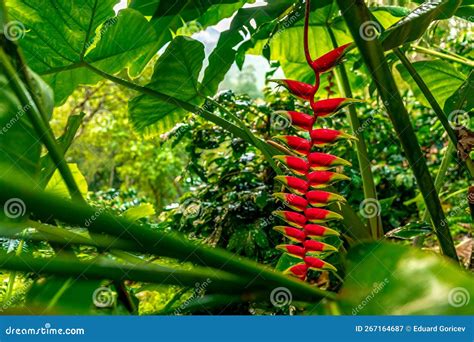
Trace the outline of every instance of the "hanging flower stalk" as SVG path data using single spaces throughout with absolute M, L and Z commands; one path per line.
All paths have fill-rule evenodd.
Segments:
M 334 167 L 351 165 L 348 161 L 324 152 L 320 149 L 342 139 L 355 139 L 354 137 L 339 131 L 326 128 L 315 128 L 316 120 L 321 117 L 327 117 L 337 112 L 343 107 L 358 101 L 354 99 L 340 98 L 332 98 L 318 101 L 314 101 L 315 95 L 319 88 L 321 73 L 329 71 L 340 62 L 351 44 L 343 45 L 315 60 L 311 58 L 309 50 L 308 35 L 310 1 L 307 0 L 304 31 L 305 55 L 308 64 L 315 73 L 315 84 L 313 85 L 293 80 L 272 80 L 286 88 L 295 96 L 303 100 L 308 101 L 313 113 L 307 114 L 294 111 L 279 111 L 278 114 L 287 117 L 295 128 L 307 132 L 310 139 L 297 136 L 282 135 L 274 138 L 283 144 L 295 154 L 274 157 L 285 165 L 294 175 L 277 176 L 276 180 L 282 183 L 290 192 L 286 193 L 276 193 L 275 197 L 283 202 L 289 210 L 276 210 L 275 214 L 288 224 L 273 228 L 284 235 L 290 243 L 279 245 L 277 249 L 302 260 L 285 272 L 302 280 L 306 280 L 309 270 L 330 270 L 337 271 L 335 267 L 322 259 L 322 253 L 338 251 L 336 247 L 321 241 L 324 237 L 340 235 L 337 231 L 326 226 L 328 221 L 342 219 L 341 215 L 325 208 L 330 204 L 336 202 L 345 202 L 344 197 L 325 190 L 327 186 L 342 180 L 349 180 L 347 176 L 334 171 Z

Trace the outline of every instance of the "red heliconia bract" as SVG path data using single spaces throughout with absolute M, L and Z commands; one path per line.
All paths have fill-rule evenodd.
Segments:
M 306 279 L 307 275 L 308 267 L 306 264 L 307 263 L 299 263 L 288 268 L 284 273 L 289 274 L 300 279 L 304 281 Z
M 353 99 L 345 98 L 332 98 L 310 103 L 316 117 L 325 117 L 332 114 L 337 112 L 342 108 L 352 103 L 361 101 Z
M 308 159 L 310 168 L 314 170 L 323 170 L 334 167 L 339 166 L 351 166 L 351 163 L 343 159 L 330 154 L 318 152 L 314 152 L 309 154 L 308 155 Z
M 312 127 L 315 120 L 314 120 L 313 116 L 307 114 L 294 111 L 275 111 L 274 114 L 276 115 L 283 116 L 290 120 L 291 124 L 294 126 L 303 130 L 307 130 L 311 128 Z
M 347 50 L 351 47 L 352 43 L 348 43 L 337 48 L 325 54 L 317 59 L 313 61 L 311 65 L 314 71 L 318 73 L 323 73 L 330 70 L 340 62 Z
M 293 151 L 300 155 L 306 156 L 310 151 L 311 147 L 311 141 L 307 140 L 307 139 L 295 136 L 291 136 L 285 135 L 287 136 L 276 136 L 272 138 L 282 142 L 289 148 Z
M 305 159 L 293 156 L 275 156 L 274 158 L 281 161 L 282 162 L 290 169 L 296 173 L 301 175 L 305 175 L 308 172 L 309 168 L 309 164 L 307 160 Z
M 297 211 L 303 211 L 307 208 L 308 204 L 308 201 L 303 197 L 290 193 L 276 193 L 273 195 L 287 205 L 290 208 Z
M 318 87 L 313 85 L 293 80 L 283 79 L 274 79 L 269 81 L 271 81 L 283 86 L 291 93 L 296 96 L 304 100 L 313 100 L 314 96 L 318 89 Z
M 330 192 L 319 190 L 311 190 L 313 191 L 308 191 L 306 194 L 306 199 L 308 203 L 312 206 L 319 207 L 326 206 L 331 203 L 334 202 L 346 202 L 345 198 L 342 196 Z
M 327 129 L 315 129 L 310 132 L 311 137 L 313 145 L 320 146 L 333 143 L 341 139 L 347 139 L 356 140 L 356 138 L 352 136 L 337 130 Z
M 315 96 L 320 84 L 320 74 L 329 70 L 340 63 L 350 44 L 339 47 L 314 60 L 311 59 L 308 40 L 309 11 L 310 7 L 309 0 L 306 0 L 306 10 L 304 32 L 304 43 L 306 60 L 315 73 L 315 84 L 311 85 L 293 80 L 274 80 L 284 86 L 294 95 L 308 102 L 313 112 L 311 115 L 293 111 L 279 111 L 275 113 L 288 117 L 293 126 L 305 131 L 310 140 L 302 137 L 285 135 L 275 137 L 278 141 L 283 142 L 287 149 L 299 156 L 275 156 L 280 161 L 297 176 L 285 176 L 279 175 L 275 179 L 284 184 L 291 193 L 278 193 L 274 196 L 282 201 L 284 205 L 294 211 L 279 210 L 274 213 L 289 224 L 273 228 L 292 242 L 276 246 L 279 250 L 303 260 L 287 268 L 286 273 L 305 281 L 310 275 L 308 270 L 323 271 L 337 271 L 335 267 L 322 259 L 338 249 L 325 241 L 327 236 L 338 237 L 339 231 L 317 223 L 327 224 L 328 221 L 344 219 L 339 213 L 326 209 L 328 205 L 335 202 L 342 203 L 347 202 L 342 196 L 332 192 L 314 189 L 325 188 L 337 181 L 346 180 L 350 178 L 338 172 L 328 171 L 329 169 L 351 165 L 348 161 L 322 151 L 312 151 L 317 148 L 332 144 L 341 139 L 356 139 L 351 136 L 340 131 L 326 128 L 314 128 L 317 119 L 335 113 L 345 106 L 360 101 L 346 98 L 331 98 L 323 100 L 315 101 Z M 320 258 L 313 257 L 316 253 Z
M 335 230 L 331 229 L 327 227 L 316 224 L 308 224 L 306 225 L 305 225 L 303 230 L 307 238 L 308 237 L 313 237 L 332 236 L 337 236 L 341 235 Z

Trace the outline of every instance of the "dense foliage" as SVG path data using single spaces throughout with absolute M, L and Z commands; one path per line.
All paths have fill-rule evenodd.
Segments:
M 0 23 L 4 28 L 0 43 L 0 221 L 1 248 L 0 263 L 2 313 L 114 314 L 468 314 L 473 312 L 472 244 L 473 201 L 473 79 L 472 22 L 474 7 L 467 1 L 443 1 L 430 5 L 374 3 L 370 6 L 350 0 L 312 1 L 309 19 L 310 51 L 314 58 L 353 41 L 341 65 L 323 74 L 315 100 L 340 97 L 355 98 L 359 102 L 318 120 L 318 125 L 346 132 L 358 138 L 333 145 L 325 151 L 351 161 L 352 167 L 343 169 L 349 180 L 338 183 L 337 190 L 348 201 L 330 206 L 344 218 L 330 226 L 342 235 L 323 240 L 339 249 L 324 259 L 338 270 L 312 270 L 308 285 L 281 272 L 300 261 L 274 248 L 290 241 L 271 228 L 284 224 L 273 212 L 285 209 L 273 195 L 284 190 L 274 177 L 286 168 L 273 156 L 292 153 L 270 139 L 277 134 L 300 134 L 291 121 L 275 114 L 279 109 L 311 113 L 310 105 L 282 87 L 276 87 L 268 81 L 281 77 L 315 84 L 314 73 L 305 65 L 304 38 L 305 0 L 260 1 L 230 0 L 160 2 L 132 0 L 118 5 L 118 1 L 69 1 L 5 0 L 0 9 Z M 257 85 L 263 76 L 266 83 L 261 90 Z M 430 297 L 433 288 L 440 292 Z

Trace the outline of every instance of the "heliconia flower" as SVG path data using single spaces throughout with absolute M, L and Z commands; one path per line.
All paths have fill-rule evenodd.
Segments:
M 300 196 L 294 194 L 288 193 L 274 193 L 274 196 L 283 202 L 290 208 L 297 211 L 304 211 L 305 209 L 308 205 L 308 201 L 304 198 Z
M 298 97 L 305 100 L 310 100 L 314 98 L 314 94 L 319 90 L 314 86 L 310 84 L 305 83 L 293 80 L 283 79 L 273 79 L 269 80 L 278 84 L 285 87 L 289 92 Z
M 342 174 L 329 171 L 313 171 L 307 175 L 307 177 L 309 181 L 310 187 L 315 188 L 320 188 L 325 187 L 334 182 L 339 181 L 345 180 L 349 180 L 350 178 Z
M 311 138 L 314 145 L 319 146 L 324 146 L 324 145 L 336 142 L 338 140 L 344 139 L 357 140 L 355 137 L 337 130 L 327 129 L 316 129 L 311 131 Z
M 309 152 L 311 149 L 311 142 L 304 138 L 299 137 L 295 136 L 283 135 L 285 136 L 276 136 L 272 138 L 282 142 L 287 146 L 293 151 L 301 155 L 302 155 L 306 156 Z
M 307 160 L 298 157 L 292 156 L 281 155 L 277 155 L 272 158 L 279 160 L 283 163 L 290 169 L 296 173 L 300 175 L 304 175 L 308 172 L 309 168 L 309 164 Z
M 327 227 L 315 224 L 308 224 L 304 226 L 304 233 L 309 237 L 334 236 L 340 236 L 339 232 Z
M 350 104 L 363 101 L 355 99 L 347 98 L 332 98 L 318 101 L 310 104 L 312 108 L 316 117 L 325 117 L 331 114 L 335 113 L 344 107 Z
M 315 207 L 320 207 L 328 205 L 329 203 L 336 202 L 341 202 L 345 203 L 347 201 L 346 200 L 343 196 L 329 192 L 320 190 L 311 190 L 313 191 L 308 191 L 306 194 L 306 198 L 309 204 Z
M 307 275 L 308 267 L 305 263 L 300 263 L 290 267 L 282 273 L 287 274 L 288 274 L 296 277 L 304 281 L 305 280 Z
M 276 226 L 272 229 L 281 233 L 286 237 L 292 241 L 301 243 L 302 242 L 306 239 L 306 235 L 305 232 L 299 229 L 293 227 L 285 226 Z
M 303 228 L 307 220 L 305 216 L 299 213 L 291 211 L 281 211 L 277 210 L 279 211 L 274 211 L 273 214 L 279 217 L 291 225 L 298 228 Z
M 304 195 L 307 191 L 309 187 L 309 186 L 308 182 L 300 178 L 293 176 L 276 176 L 275 179 L 283 184 L 291 191 L 299 195 Z
M 276 248 L 277 249 L 282 251 L 290 255 L 300 258 L 304 258 L 305 256 L 306 251 L 304 247 L 288 244 L 285 244 L 281 245 L 277 245 Z
M 311 170 L 323 170 L 334 167 L 339 166 L 351 166 L 351 163 L 343 159 L 330 154 L 318 152 L 313 152 L 308 155 L 308 159 L 310 166 Z
M 337 48 L 327 53 L 313 61 L 311 66 L 315 72 L 323 73 L 329 70 L 335 66 L 341 61 L 344 56 L 345 52 L 351 47 L 352 43 L 348 43 Z
M 307 220 L 314 223 L 318 223 L 333 220 L 340 220 L 344 218 L 339 214 L 335 212 L 329 210 L 318 208 L 307 208 L 304 213 Z
M 332 265 L 320 259 L 315 257 L 307 256 L 308 257 L 304 257 L 304 260 L 309 269 L 316 270 L 330 270 L 337 271 L 337 269 Z
M 337 251 L 337 248 L 333 246 L 319 241 L 313 240 L 307 240 L 303 242 L 303 245 L 306 250 L 306 252 L 322 252 L 333 251 Z
M 294 111 L 285 111 L 281 110 L 279 111 L 275 111 L 274 114 L 282 116 L 288 118 L 291 122 L 292 125 L 298 128 L 308 131 L 312 129 L 315 120 L 313 116 L 307 114 Z

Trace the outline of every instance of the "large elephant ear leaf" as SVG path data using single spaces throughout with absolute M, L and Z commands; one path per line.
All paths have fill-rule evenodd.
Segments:
M 198 78 L 203 65 L 205 55 L 203 44 L 195 40 L 181 36 L 177 36 L 170 44 L 164 53 L 157 61 L 154 69 L 154 73 L 150 82 L 146 87 L 165 95 L 184 101 L 198 105 L 202 103 L 203 99 L 199 95 L 199 83 Z M 186 112 L 164 98 L 162 99 L 155 96 L 147 95 L 140 95 L 129 101 L 129 109 L 132 123 L 137 130 L 149 133 L 161 133 L 171 128 L 182 119 Z
M 471 314 L 474 308 L 474 277 L 468 273 L 460 270 L 458 266 L 451 261 L 432 252 L 425 252 L 405 246 L 381 242 L 361 244 L 355 247 L 349 252 L 347 260 L 347 274 L 344 286 L 339 296 L 343 314 L 374 315 L 456 315 Z
M 405 17 L 384 32 L 381 37 L 383 48 L 386 50 L 390 50 L 406 43 L 414 41 L 422 36 L 432 21 L 436 20 L 447 19 L 453 15 L 462 2 L 462 0 L 436 0 L 432 1 L 427 1 L 422 4 Z
M 128 67 L 132 76 L 137 76 L 159 48 L 157 41 L 158 36 L 152 25 L 137 11 L 130 9 L 122 10 L 116 17 L 113 8 L 119 0 L 77 0 L 65 1 L 17 0 L 6 0 L 12 19 L 24 25 L 25 35 L 19 42 L 24 51 L 28 65 L 48 82 L 55 92 L 55 104 L 62 104 L 78 85 L 97 83 L 102 78 L 85 68 L 84 61 L 108 73 L 116 73 Z

